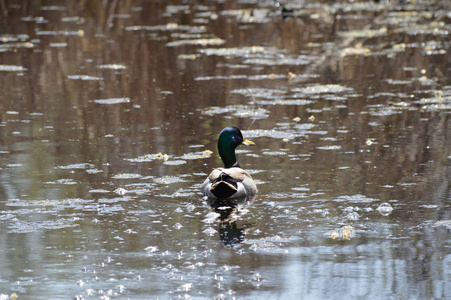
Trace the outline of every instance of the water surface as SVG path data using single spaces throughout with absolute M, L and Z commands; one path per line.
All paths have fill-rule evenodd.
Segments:
M 451 210 L 450 206 L 451 120 L 450 44 L 451 18 L 447 1 L 374 1 L 346 2 L 293 1 L 277 5 L 272 1 L 223 1 L 122 1 L 82 1 L 63 3 L 56 1 L 6 1 L 0 8 L 0 79 L 2 90 L 0 97 L 0 299 L 212 299 L 451 299 Z M 240 201 L 233 210 L 225 204 L 213 209 L 200 195 L 200 185 L 213 167 L 222 166 L 215 146 L 219 130 L 228 125 L 238 126 L 257 146 L 237 148 L 240 165 L 251 173 L 260 189 L 255 199 Z

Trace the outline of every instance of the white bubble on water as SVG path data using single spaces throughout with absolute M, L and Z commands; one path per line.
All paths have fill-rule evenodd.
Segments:
M 381 215 L 386 216 L 390 215 L 392 213 L 393 209 L 393 208 L 389 203 L 385 202 L 381 204 L 380 205 L 377 209 Z

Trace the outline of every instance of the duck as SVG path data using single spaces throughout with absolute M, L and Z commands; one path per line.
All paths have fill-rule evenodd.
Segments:
M 257 190 L 256 184 L 248 172 L 247 172 L 240 167 L 236 159 L 235 150 L 240 144 L 252 146 L 256 144 L 255 143 L 243 137 L 241 131 L 237 127 L 231 126 L 226 127 L 220 132 L 218 140 L 218 148 L 219 154 L 224 165 L 224 168 L 215 168 L 203 183 L 201 187 L 201 193 L 208 198 L 213 199 L 233 199 L 243 197 L 252 197 L 256 194 Z

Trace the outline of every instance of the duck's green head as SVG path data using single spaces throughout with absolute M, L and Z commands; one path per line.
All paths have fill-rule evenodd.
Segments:
M 225 168 L 236 167 L 238 165 L 235 154 L 235 148 L 242 144 L 249 145 L 254 145 L 253 142 L 244 138 L 241 132 L 237 127 L 230 126 L 223 129 L 220 133 L 218 141 L 218 148 L 220 156 L 224 164 Z

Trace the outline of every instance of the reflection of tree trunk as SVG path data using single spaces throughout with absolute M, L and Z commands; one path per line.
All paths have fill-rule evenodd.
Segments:
M 0 0 L 0 12 L 3 12 L 3 15 L 6 17 L 8 13 L 5 2 L 5 0 Z
M 16 192 L 16 189 L 13 184 L 11 184 L 10 180 L 8 180 L 11 174 L 7 174 L 10 172 L 4 171 L 0 173 L 0 202 L 1 206 L 0 210 L 1 210 L 5 209 L 5 205 L 8 199 L 14 199 L 18 198 L 18 196 Z
M 322 73 L 325 69 L 330 68 L 340 79 L 344 68 L 342 53 L 347 49 L 345 48 L 354 47 L 358 44 L 362 44 L 369 38 L 353 37 L 352 36 L 346 37 L 339 37 L 337 34 L 337 17 L 341 14 L 335 13 L 332 15 L 328 12 L 322 12 L 318 14 L 321 17 L 315 21 L 318 28 L 323 27 L 322 32 L 327 24 L 327 30 L 329 28 L 330 38 L 334 43 L 334 47 L 323 47 L 323 52 L 313 63 L 306 68 L 305 73 L 308 74 L 316 74 L 320 72 Z M 377 16 L 368 24 L 360 30 L 369 30 L 382 19 L 386 17 L 386 12 Z

